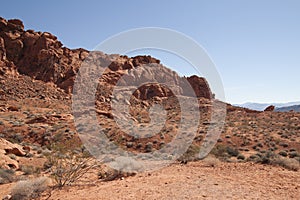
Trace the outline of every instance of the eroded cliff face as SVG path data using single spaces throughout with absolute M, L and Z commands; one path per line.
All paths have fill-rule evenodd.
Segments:
M 53 35 L 47 32 L 36 32 L 32 30 L 25 30 L 23 22 L 17 19 L 7 20 L 0 18 L 0 73 L 19 73 L 47 83 L 52 83 L 63 90 L 67 93 L 71 93 L 76 75 L 83 62 L 89 55 L 89 51 L 81 48 L 77 49 L 70 49 L 66 47 Z M 186 84 L 189 83 L 193 89 L 196 96 L 211 99 L 212 95 L 209 86 L 204 78 L 193 76 L 186 79 L 181 77 L 175 72 L 161 65 L 160 61 L 150 56 L 138 56 L 130 58 L 126 56 L 114 55 L 108 55 L 100 52 L 96 55 L 96 59 L 100 59 L 105 60 L 108 65 L 108 69 L 106 69 L 100 80 L 103 86 L 113 86 L 117 84 L 125 86 L 134 85 L 139 85 L 145 82 L 171 83 L 176 88 L 171 88 L 177 94 L 191 96 L 193 92 L 186 90 Z M 150 88 L 145 86 L 140 88 L 135 97 L 144 99 L 148 97 L 163 97 L 172 94 L 159 84 L 152 84 Z M 126 75 L 127 79 L 121 79 L 122 75 Z M 157 67 L 150 67 L 154 65 Z
M 1 18 L 0 21 L 0 40 L 4 41 L 3 49 L 2 52 L 5 52 L 6 59 L 14 64 L 18 72 L 21 74 L 27 75 L 35 79 L 44 81 L 45 82 L 52 82 L 66 91 L 70 91 L 70 86 L 81 63 L 88 54 L 88 50 L 80 49 L 71 50 L 63 46 L 61 42 L 57 40 L 57 37 L 47 32 L 36 32 L 32 30 L 25 30 L 22 21 L 16 19 L 8 20 Z

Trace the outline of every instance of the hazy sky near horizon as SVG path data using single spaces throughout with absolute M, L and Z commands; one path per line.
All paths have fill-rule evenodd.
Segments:
M 223 82 L 227 102 L 233 103 L 254 102 L 287 102 L 300 100 L 300 76 L 300 0 L 205 0 L 195 0 L 181 1 L 177 0 L 163 1 L 154 0 L 148 1 L 135 0 L 127 1 L 118 1 L 114 0 L 106 1 L 81 1 L 77 0 L 53 1 L 39 1 L 35 0 L 23 1 L 11 1 L 1 2 L 0 15 L 6 19 L 17 18 L 23 20 L 26 29 L 33 29 L 37 31 L 46 31 L 55 34 L 64 45 L 70 48 L 82 47 L 90 50 L 107 38 L 120 32 L 135 28 L 150 27 L 159 27 L 172 29 L 180 32 L 192 38 L 206 50 L 214 62 Z M 162 53 L 150 52 L 161 59 L 162 63 L 176 70 L 181 74 L 191 75 L 193 71 L 185 65 L 184 61 Z

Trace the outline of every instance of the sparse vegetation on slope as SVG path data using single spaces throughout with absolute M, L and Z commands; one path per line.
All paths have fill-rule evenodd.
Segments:
M 85 149 L 80 139 L 77 131 L 82 131 L 85 123 L 90 123 L 89 119 L 75 129 L 71 97 L 70 93 L 78 67 L 87 54 L 84 49 L 71 50 L 61 46 L 57 38 L 49 33 L 40 33 L 29 30 L 25 31 L 21 22 L 17 20 L 7 21 L 0 18 L 0 147 L 0 186 L 14 185 L 11 193 L 12 199 L 30 199 L 40 197 L 42 192 L 48 187 L 48 179 L 40 176 L 46 176 L 52 178 L 53 182 L 50 189 L 57 188 L 63 189 L 66 185 L 77 185 L 87 180 L 92 176 L 95 184 L 111 181 L 120 181 L 127 177 L 131 180 L 139 180 L 139 176 L 133 177 L 136 173 L 127 173 L 98 164 Z M 182 166 L 194 167 L 189 163 L 196 161 L 196 170 L 207 170 L 212 167 L 221 171 L 225 168 L 244 166 L 253 170 L 250 166 L 261 167 L 274 172 L 270 167 L 277 169 L 288 169 L 286 173 L 293 177 L 299 171 L 300 155 L 300 112 L 260 112 L 228 105 L 211 98 L 212 94 L 205 79 L 193 76 L 188 79 L 197 93 L 199 105 L 187 105 L 194 110 L 199 108 L 200 114 L 199 125 L 192 144 L 184 154 L 178 159 L 182 165 L 176 165 L 174 174 L 180 171 Z M 139 56 L 132 58 L 125 56 L 100 54 L 102 59 L 108 61 L 114 60 L 100 81 L 98 89 L 95 95 L 95 110 L 98 121 L 109 141 L 125 151 L 136 153 L 152 153 L 165 147 L 164 159 L 171 160 L 174 156 L 167 152 L 171 142 L 178 133 L 181 116 L 181 109 L 177 99 L 169 89 L 156 84 L 149 84 L 136 90 L 131 99 L 125 102 L 129 109 L 130 119 L 139 126 L 147 126 L 151 121 L 149 110 L 153 104 L 160 104 L 166 112 L 166 121 L 160 131 L 152 136 L 149 132 L 143 137 L 134 137 L 141 133 L 128 134 L 119 127 L 115 120 L 110 104 L 123 97 L 119 96 L 112 97 L 112 88 L 123 74 L 130 73 L 128 69 L 137 69 L 142 64 L 160 64 L 160 60 L 147 56 Z M 218 102 L 218 106 L 227 106 L 227 114 L 224 128 L 220 138 L 208 157 L 199 161 L 198 155 L 202 144 L 207 140 L 206 136 L 210 126 L 216 122 L 211 122 L 212 112 L 212 102 Z M 160 65 L 163 73 L 157 74 L 151 71 L 146 77 L 151 76 L 158 80 L 167 78 L 171 81 L 181 83 L 182 78 L 170 70 Z M 45 43 L 35 43 L 37 50 L 31 57 L 22 43 L 27 44 L 28 40 L 45 40 Z M 160 188 L 170 185 L 178 180 L 174 178 L 161 184 Z M 183 137 L 193 137 L 191 130 L 184 130 Z M 57 62 L 52 70 L 50 60 L 56 58 Z M 35 62 L 34 68 L 26 69 L 30 65 L 29 61 Z M 181 92 L 182 98 L 190 98 L 188 94 Z M 190 177 L 180 177 L 180 181 L 190 180 Z M 22 60 L 24 51 L 28 60 Z M 10 45 L 16 41 L 17 49 Z M 187 116 L 194 120 L 195 116 Z M 57 65 L 60 61 L 64 65 Z M 91 112 L 90 109 L 82 112 Z M 191 169 L 182 167 L 187 171 Z M 45 72 L 47 76 L 41 76 Z M 179 148 L 182 144 L 176 144 Z M 152 177 L 150 172 L 147 176 Z M 297 189 L 298 185 L 292 187 Z

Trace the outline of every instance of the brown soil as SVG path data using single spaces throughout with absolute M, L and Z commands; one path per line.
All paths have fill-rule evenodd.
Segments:
M 54 191 L 50 199 L 137 199 L 300 199 L 300 173 L 286 170 L 282 168 L 248 163 L 220 163 L 215 167 L 208 167 L 203 160 L 202 162 L 192 162 L 185 165 L 175 164 L 155 172 L 139 174 L 134 177 L 128 177 L 122 180 L 118 180 L 110 182 L 91 182 L 91 185 L 76 186 Z

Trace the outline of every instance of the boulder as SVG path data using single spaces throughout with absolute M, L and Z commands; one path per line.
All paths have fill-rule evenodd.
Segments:
M 8 154 L 13 154 L 17 156 L 20 156 L 21 157 L 26 155 L 25 152 L 24 152 L 18 148 L 14 147 L 12 148 L 10 148 L 4 149 L 7 155 Z
M 133 57 L 133 63 L 134 67 L 137 67 L 143 64 L 147 64 L 152 63 L 160 64 L 160 60 L 157 59 L 150 56 L 137 56 Z
M 141 86 L 138 90 L 139 92 L 134 93 L 136 98 L 143 100 L 147 100 L 156 97 L 168 97 L 173 96 L 173 94 L 171 90 L 159 84 L 155 84 L 150 83 L 152 84 L 146 84 Z
M 271 112 L 275 110 L 275 106 L 271 105 L 269 106 L 266 108 L 265 108 L 264 112 Z
M 27 154 L 22 150 L 22 146 L 17 144 L 14 144 L 2 138 L 0 138 L 0 166 L 2 166 L 5 168 L 10 169 L 8 168 L 18 169 L 19 167 L 18 161 L 10 158 L 11 157 L 7 154 L 13 154 L 17 156 L 24 156 Z
M 12 19 L 8 20 L 8 26 L 10 29 L 17 30 L 21 31 L 24 30 L 24 26 L 22 21 L 18 19 Z
M 187 77 L 187 80 L 193 89 L 196 96 L 196 97 L 200 98 L 201 97 L 208 99 L 212 99 L 212 95 L 213 96 L 208 83 L 205 78 L 196 76 L 197 75 L 194 75 L 190 77 Z M 184 91 L 184 95 L 189 96 L 191 95 L 190 90 L 186 89 Z

